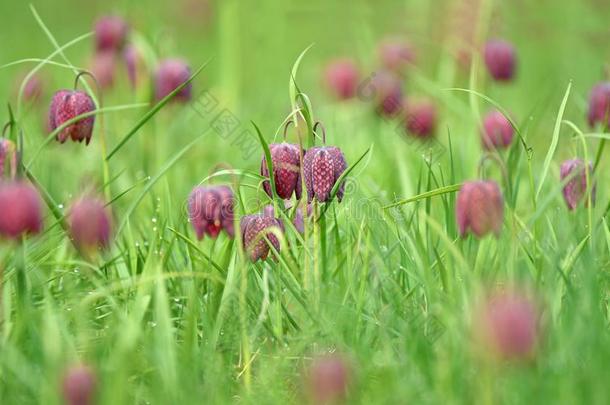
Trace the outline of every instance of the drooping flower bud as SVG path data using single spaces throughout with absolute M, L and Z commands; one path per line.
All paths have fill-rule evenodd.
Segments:
M 533 300 L 526 295 L 515 291 L 501 291 L 492 293 L 480 307 L 475 315 L 475 336 L 478 340 L 477 345 L 493 357 L 505 360 L 526 360 L 532 358 L 536 351 L 540 335 L 539 311 Z
M 279 144 L 270 144 L 269 146 L 273 169 L 274 178 L 277 195 L 283 199 L 290 199 L 294 192 L 298 200 L 301 196 L 300 163 L 300 149 L 298 145 L 285 143 Z M 269 178 L 269 173 L 265 156 L 262 157 L 260 175 Z M 263 186 L 266 193 L 271 197 L 272 193 L 270 181 L 263 181 Z
M 180 59 L 167 59 L 160 62 L 157 68 L 154 76 L 155 88 L 155 99 L 159 101 L 168 95 L 191 77 L 191 71 L 187 63 Z M 189 83 L 174 96 L 173 100 L 182 102 L 186 102 L 190 100 L 192 96 L 192 83 Z
M 386 39 L 379 44 L 378 51 L 378 55 L 383 66 L 390 71 L 401 72 L 408 66 L 415 62 L 415 53 L 412 47 L 405 41 L 398 39 Z
M 76 365 L 67 370 L 62 382 L 63 395 L 66 405 L 90 405 L 94 404 L 96 385 L 96 377 L 93 369 L 84 365 Z
M 470 231 L 478 237 L 482 237 L 492 231 L 498 237 L 502 228 L 503 218 L 503 197 L 498 184 L 494 181 L 470 181 L 463 184 L 457 196 L 456 209 L 456 217 L 460 235 L 463 237 Z
M 340 356 L 335 354 L 328 354 L 316 358 L 311 365 L 306 375 L 307 379 L 308 393 L 311 402 L 317 404 L 324 404 L 339 403 L 347 398 L 351 375 L 351 371 L 347 361 Z
M 392 117 L 394 116 L 403 109 L 403 93 L 400 79 L 395 73 L 385 70 L 375 72 L 371 78 L 370 84 L 368 85 L 369 89 L 365 90 L 373 92 L 373 101 L 375 104 L 376 111 L 381 115 L 387 117 Z
M 347 100 L 352 98 L 355 96 L 359 80 L 359 72 L 357 66 L 352 60 L 346 59 L 339 59 L 329 63 L 326 68 L 324 74 L 324 78 L 327 89 L 337 100 Z
M 487 150 L 503 149 L 508 147 L 511 143 L 514 135 L 514 129 L 511 123 L 507 117 L 499 111 L 493 110 L 486 115 L 484 119 L 481 135 L 483 147 Z
M 347 168 L 347 164 L 343 153 L 339 148 L 330 146 L 325 146 L 321 147 L 312 147 L 306 152 L 303 161 L 305 182 L 307 189 L 309 203 L 314 197 L 320 202 L 326 202 L 330 200 L 332 189 L 341 175 Z M 344 191 L 344 183 L 338 188 L 337 197 L 340 203 L 342 199 Z
M 264 260 L 268 257 L 270 250 L 270 246 L 267 239 L 278 253 L 280 250 L 280 243 L 276 236 L 272 230 L 276 228 L 282 231 L 283 225 L 271 215 L 264 213 L 244 216 L 241 220 L 241 229 L 244 248 L 249 257 L 252 262 L 256 262 L 260 259 Z
M 99 51 L 94 54 L 91 64 L 91 71 L 97 82 L 104 89 L 112 87 L 114 83 L 116 67 L 116 56 L 114 51 L 105 50 L 107 51 Z
M 490 75 L 497 81 L 510 81 L 514 75 L 516 67 L 516 57 L 513 45 L 505 41 L 499 40 L 491 40 L 486 43 L 484 51 L 484 59 Z
M 191 193 L 188 206 L 189 212 L 189 219 L 192 224 L 197 236 L 199 241 L 206 235 L 216 238 L 223 228 L 231 238 L 234 237 L 234 198 L 232 190 L 227 186 L 211 186 L 209 187 L 195 187 Z
M 33 103 L 38 102 L 41 98 L 43 91 L 43 82 L 41 78 L 38 74 L 33 74 L 26 83 L 23 90 L 23 98 L 26 102 Z
M 597 122 L 603 126 L 610 127 L 610 82 L 603 82 L 594 86 L 591 91 L 589 99 L 588 120 L 589 125 L 593 128 Z
M 111 216 L 103 201 L 97 198 L 88 196 L 84 196 L 74 202 L 70 208 L 68 217 L 70 236 L 79 250 L 87 253 L 95 251 L 97 249 L 104 249 L 109 246 L 112 226 Z
M 574 210 L 585 196 L 587 189 L 587 176 L 584 161 L 580 159 L 571 159 L 563 162 L 560 168 L 560 178 L 562 182 L 567 178 L 571 177 L 563 188 L 563 196 L 569 210 Z M 589 162 L 589 180 L 593 185 L 591 191 L 591 200 L 594 204 L 596 193 L 596 185 L 593 176 L 593 165 Z M 585 199 L 585 205 L 588 203 Z
M 30 184 L 23 181 L 0 181 L 0 236 L 6 238 L 18 240 L 21 236 L 29 234 L 38 234 L 42 229 L 43 224 L 42 215 L 42 204 L 40 196 L 37 190 Z
M 134 44 L 127 44 L 124 49 L 122 54 L 124 63 L 126 67 L 128 78 L 132 88 L 136 88 L 143 68 L 143 63 L 142 56 Z
M 411 101 L 405 104 L 406 116 L 405 123 L 406 129 L 408 133 L 419 138 L 428 138 L 434 135 L 436 126 L 437 114 L 435 105 L 431 102 L 427 101 L 415 102 Z
M 95 32 L 96 51 L 113 51 L 115 52 L 121 50 L 125 43 L 129 30 L 129 26 L 125 20 L 118 16 L 103 16 L 96 21 L 94 30 Z
M 17 166 L 17 155 L 15 146 L 13 142 L 4 138 L 0 138 L 0 180 L 6 175 L 8 177 L 14 178 L 16 174 Z
M 60 90 L 55 93 L 52 99 L 49 110 L 49 119 L 48 126 L 50 133 L 66 122 L 73 119 L 82 114 L 94 111 L 96 107 L 90 96 L 84 92 L 76 90 Z M 69 137 L 74 141 L 82 142 L 84 140 L 88 146 L 92 135 L 95 117 L 92 115 L 81 119 L 67 126 L 57 134 L 57 140 L 63 144 Z

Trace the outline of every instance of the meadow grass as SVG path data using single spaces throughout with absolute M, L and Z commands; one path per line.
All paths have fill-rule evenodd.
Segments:
M 445 48 L 448 2 L 379 2 L 336 2 L 287 3 L 269 0 L 252 5 L 232 0 L 214 3 L 210 27 L 190 26 L 161 2 L 147 6 L 134 2 L 116 2 L 114 8 L 131 17 L 150 66 L 160 57 L 182 52 L 192 63 L 196 99 L 187 105 L 148 103 L 148 85 L 132 93 L 123 73 L 116 88 L 99 98 L 92 144 L 56 143 L 43 124 L 52 90 L 70 87 L 91 50 L 91 20 L 106 9 L 96 3 L 89 9 L 67 0 L 56 4 L 0 5 L 0 12 L 14 14 L 0 38 L 24 38 L 0 51 L 0 93 L 14 111 L 13 140 L 23 133 L 25 173 L 46 200 L 44 233 L 17 243 L 0 241 L 0 400 L 1 404 L 61 403 L 61 379 L 67 367 L 80 362 L 91 365 L 98 375 L 98 403 L 304 403 L 304 372 L 319 353 L 335 352 L 347 357 L 354 373 L 347 403 L 608 403 L 610 248 L 608 149 L 599 148 L 609 136 L 586 125 L 587 94 L 608 61 L 610 45 L 595 38 L 607 34 L 608 6 L 584 0 L 533 4 L 484 1 L 486 11 L 476 22 L 481 36 L 502 35 L 515 41 L 519 59 L 517 82 L 502 86 L 490 82 L 479 57 L 463 70 Z M 198 184 L 231 184 L 237 197 L 237 216 L 253 213 L 272 202 L 263 191 L 259 167 L 269 143 L 281 140 L 283 123 L 299 109 L 305 120 L 288 131 L 288 141 L 314 143 L 313 122 L 324 122 L 328 144 L 341 147 L 350 166 L 344 177 L 347 183 L 344 201 L 314 207 L 324 214 L 300 236 L 287 220 L 278 260 L 248 263 L 239 237 L 196 240 L 185 208 L 190 190 Z M 373 72 L 375 40 L 393 30 L 408 33 L 419 49 L 420 61 L 404 79 L 408 95 L 428 95 L 439 105 L 440 119 L 435 142 L 425 143 L 403 136 L 396 121 L 380 119 L 365 100 L 333 103 L 320 88 L 319 72 L 329 56 L 348 53 Z M 493 287 L 516 285 L 534 293 L 542 309 L 543 335 L 535 358 L 526 362 L 495 362 L 481 357 L 472 333 L 473 314 L 480 298 Z M 497 180 L 505 197 L 503 229 L 499 238 L 459 237 L 455 216 L 456 193 L 462 183 L 480 176 Z M 87 189 L 106 196 L 115 223 L 111 248 L 94 258 L 81 257 L 66 234 L 64 217 L 70 202 Z M 569 213 L 562 198 L 559 164 L 574 156 L 596 161 L 594 176 L 597 182 L 596 203 Z M 481 162 L 479 118 L 493 106 L 507 112 L 518 132 L 511 148 Z M 10 90 L 19 72 L 41 71 L 52 86 L 42 105 L 28 105 Z M 234 132 L 219 131 L 217 118 L 224 110 L 240 121 Z M 85 77 L 80 86 L 98 93 Z M 51 11 L 66 10 L 65 18 Z

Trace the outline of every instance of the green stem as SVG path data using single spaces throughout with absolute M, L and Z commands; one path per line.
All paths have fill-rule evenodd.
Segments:
M 599 163 L 600 163 L 601 158 L 604 147 L 605 147 L 606 139 L 602 138 L 600 144 L 596 153 L 596 156 L 593 169 L 594 173 L 597 168 Z
M 17 302 L 20 309 L 24 309 L 27 301 L 27 288 L 26 265 L 26 249 L 27 251 L 26 240 L 23 236 L 20 246 L 18 250 L 18 256 L 16 264 L 16 290 Z

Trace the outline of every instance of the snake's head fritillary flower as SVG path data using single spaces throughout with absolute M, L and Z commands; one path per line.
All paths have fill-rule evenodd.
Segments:
M 359 71 L 355 63 L 349 59 L 340 59 L 330 62 L 326 67 L 324 73 L 324 82 L 329 92 L 338 100 L 347 100 L 353 98 L 356 94 L 357 89 L 359 82 Z
M 399 76 L 392 72 L 387 70 L 381 70 L 374 73 L 367 87 L 373 94 L 373 100 L 377 112 L 384 117 L 393 117 L 403 109 L 403 102 L 404 100 L 401 82 Z
M 588 120 L 589 125 L 593 127 L 598 123 L 604 126 L 610 127 L 610 82 L 603 82 L 594 86 L 591 91 L 589 99 Z
M 167 59 L 160 62 L 154 74 L 155 92 L 155 99 L 159 101 L 171 93 L 190 78 L 191 72 L 189 65 L 184 60 L 178 59 Z M 192 83 L 189 82 L 186 86 L 181 89 L 172 99 L 180 102 L 187 102 L 191 100 L 192 94 Z
M 283 199 L 290 199 L 294 192 L 298 200 L 301 195 L 300 168 L 300 147 L 296 144 L 282 143 L 280 144 L 270 144 L 269 146 L 272 163 L 273 165 L 274 179 L 277 195 Z M 269 179 L 269 173 L 265 156 L 263 156 L 261 164 L 261 175 Z M 263 181 L 263 186 L 266 193 L 271 197 L 272 193 L 270 181 Z
M 42 229 L 43 224 L 42 213 L 42 203 L 41 198 L 37 190 L 29 183 L 19 180 L 15 181 L 0 181 L 0 236 L 10 239 L 19 240 L 22 236 L 30 234 L 38 234 Z
M 40 100 L 43 93 L 43 87 L 44 89 L 43 81 L 40 75 L 35 74 L 29 78 L 24 87 L 23 92 L 23 97 L 26 102 L 34 103 Z
M 200 240 L 206 235 L 216 238 L 223 228 L 230 237 L 234 237 L 234 196 L 232 190 L 227 186 L 222 185 L 220 186 L 198 187 L 193 189 L 189 198 L 188 208 L 189 210 L 189 219 L 192 224 L 198 239 Z
M 307 189 L 309 203 L 314 197 L 320 202 L 326 202 L 330 200 L 332 190 L 339 178 L 347 168 L 347 163 L 343 153 L 339 148 L 331 146 L 324 146 L 320 147 L 311 147 L 305 154 L 303 161 L 303 168 L 305 184 Z M 339 202 L 342 200 L 344 191 L 344 182 L 338 190 L 337 195 Z
M 104 249 L 108 247 L 110 242 L 112 224 L 111 215 L 103 200 L 95 197 L 87 196 L 83 196 L 74 202 L 69 211 L 68 219 L 70 235 L 78 249 L 84 252 L 89 253 L 99 249 Z
M 493 181 L 470 181 L 463 184 L 458 194 L 456 205 L 456 217 L 461 237 L 465 236 L 467 232 L 471 232 L 478 237 L 482 237 L 491 232 L 499 236 L 502 227 L 503 219 L 503 196 L 497 183 Z
M 122 17 L 113 15 L 103 16 L 97 20 L 94 27 L 96 48 L 97 51 L 120 51 L 124 45 L 129 32 L 129 25 Z
M 406 41 L 398 39 L 386 39 L 381 42 L 378 48 L 378 55 L 383 66 L 390 71 L 401 72 L 408 66 L 415 62 L 415 53 L 411 45 Z
M 280 243 L 277 237 L 273 232 L 274 229 L 282 231 L 283 227 L 280 221 L 268 213 L 263 213 L 244 216 L 241 220 L 241 225 L 242 239 L 245 251 L 252 262 L 260 260 L 265 260 L 268 256 L 271 250 L 270 245 L 278 252 L 280 251 Z
M 66 405 L 93 405 L 94 403 L 96 386 L 97 385 L 95 372 L 91 367 L 84 365 L 75 365 L 68 369 L 65 374 L 62 383 L 63 395 Z
M 94 54 L 91 64 L 91 71 L 97 82 L 102 88 L 110 88 L 114 84 L 116 68 L 116 54 L 112 51 L 99 51 Z
M 125 46 L 122 54 L 123 60 L 125 64 L 128 78 L 132 88 L 136 88 L 140 79 L 139 78 L 142 72 L 143 68 L 143 61 L 142 56 L 136 46 L 130 43 Z
M 349 364 L 342 356 L 335 354 L 326 354 L 315 358 L 306 373 L 307 389 L 309 397 L 312 403 L 319 404 L 325 404 L 340 403 L 345 400 L 347 396 L 351 378 L 351 370 Z
M 406 115 L 405 124 L 407 132 L 412 135 L 419 138 L 428 138 L 434 135 L 437 118 L 437 111 L 435 106 L 432 102 L 426 101 L 410 101 L 405 104 Z
M 497 110 L 493 110 L 484 117 L 483 125 L 481 134 L 483 147 L 487 150 L 502 149 L 507 148 L 512 142 L 514 135 L 514 129 L 510 121 L 504 114 Z
M 563 196 L 569 210 L 574 210 L 585 196 L 587 189 L 587 173 L 586 173 L 584 161 L 580 159 L 571 159 L 563 162 L 560 168 L 560 178 L 563 182 L 566 178 L 571 177 L 563 188 Z M 589 180 L 593 185 L 591 191 L 591 200 L 593 204 L 595 201 L 596 185 L 593 179 L 593 165 L 589 162 Z
M 514 46 L 508 42 L 501 40 L 490 40 L 485 44 L 484 53 L 484 59 L 490 75 L 497 81 L 509 81 L 513 79 L 516 68 L 516 56 Z
M 493 357 L 505 360 L 528 360 L 534 356 L 539 343 L 540 333 L 540 314 L 536 303 L 527 294 L 517 291 L 496 291 L 485 299 L 475 315 L 475 334 L 478 339 L 478 345 Z
M 48 127 L 49 131 L 53 131 L 65 123 L 83 114 L 93 112 L 96 108 L 94 103 L 90 96 L 84 92 L 76 90 L 60 90 L 55 93 L 52 99 L 49 110 L 49 118 Z M 91 115 L 80 119 L 61 130 L 57 135 L 57 140 L 63 144 L 68 138 L 78 142 L 84 141 L 88 145 L 92 136 L 95 117 Z

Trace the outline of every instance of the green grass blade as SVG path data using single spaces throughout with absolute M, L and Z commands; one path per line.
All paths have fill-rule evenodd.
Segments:
M 207 61 L 194 72 L 190 77 L 190 78 L 175 89 L 160 101 L 139 120 L 135 125 L 121 140 L 107 156 L 106 159 L 108 162 L 137 132 L 143 126 L 159 111 L 178 93 L 186 86 L 194 80 L 209 63 L 211 61 Z
M 418 194 L 418 195 L 405 199 L 399 201 L 385 206 L 382 208 L 387 209 L 395 207 L 425 199 L 440 195 L 456 192 L 461 188 L 462 184 L 455 184 L 453 185 L 445 186 L 433 190 Z
M 561 124 L 571 89 L 572 84 L 571 80 L 568 85 L 562 101 L 557 115 L 550 145 L 546 156 L 544 162 L 536 193 L 536 200 L 538 199 L 548 172 L 555 152 L 558 144 Z

